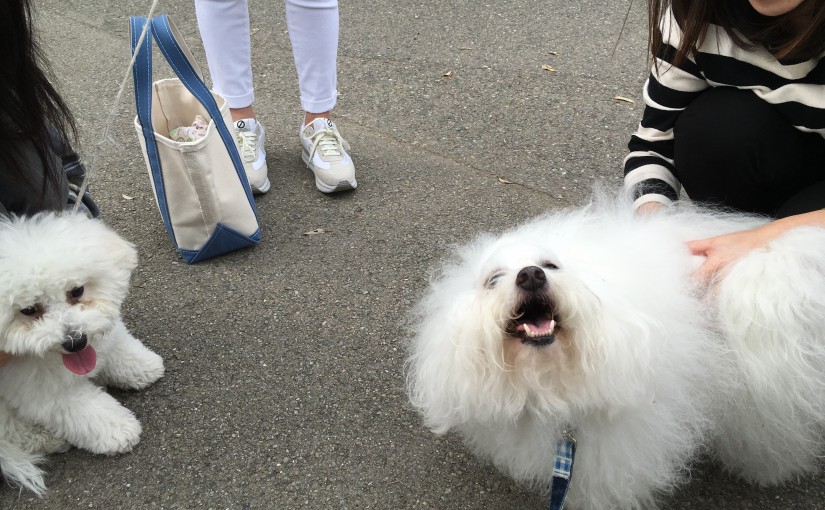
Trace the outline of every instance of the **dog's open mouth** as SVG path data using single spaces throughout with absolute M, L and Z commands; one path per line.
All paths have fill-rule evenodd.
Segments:
M 510 323 L 507 330 L 510 335 L 521 340 L 525 344 L 541 347 L 552 344 L 555 340 L 558 327 L 557 318 L 554 314 L 554 305 L 549 299 L 543 296 L 534 296 L 526 299 L 515 312 L 516 316 Z

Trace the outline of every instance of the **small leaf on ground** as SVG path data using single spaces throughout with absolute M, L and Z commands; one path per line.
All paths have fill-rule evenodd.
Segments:
M 615 96 L 611 99 L 618 102 L 619 101 L 630 103 L 635 103 L 635 100 L 626 97 L 620 96 Z

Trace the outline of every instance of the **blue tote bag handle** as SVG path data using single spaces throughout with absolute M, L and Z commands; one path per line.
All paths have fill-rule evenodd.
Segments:
M 198 250 L 179 249 L 171 221 L 158 150 L 152 122 L 152 37 L 156 40 L 163 55 L 180 81 L 205 109 L 214 122 L 215 127 L 231 159 L 238 178 L 243 186 L 250 208 L 257 217 L 255 203 L 234 138 L 223 120 L 219 106 L 205 83 L 194 59 L 172 23 L 165 14 L 149 20 L 150 28 L 143 40 L 139 41 L 147 21 L 146 17 L 130 16 L 130 34 L 132 53 L 136 53 L 133 76 L 137 115 L 146 147 L 146 156 L 155 188 L 158 206 L 167 232 L 181 255 L 187 263 L 193 263 L 241 248 L 259 243 L 261 238 L 259 229 L 251 235 L 246 235 L 218 222 L 211 238 Z
M 145 35 L 140 48 L 136 48 L 147 20 L 145 17 L 130 17 L 130 36 L 133 55 L 137 52 L 133 70 L 133 79 L 137 113 L 141 126 L 152 176 L 152 180 L 155 186 L 158 204 L 165 227 L 173 243 L 177 246 L 169 215 L 163 178 L 161 172 L 160 162 L 151 119 L 151 113 L 152 99 L 151 95 L 152 81 L 152 34 L 150 29 Z

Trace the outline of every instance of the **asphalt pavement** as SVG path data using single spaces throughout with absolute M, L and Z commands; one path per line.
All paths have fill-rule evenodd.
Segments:
M 553 208 L 574 206 L 585 201 L 594 180 L 619 187 L 627 140 L 641 116 L 641 87 L 647 75 L 645 2 L 637 0 L 480 0 L 342 1 L 338 85 L 340 95 L 334 118 L 351 145 L 360 187 L 331 197 L 318 192 L 300 157 L 298 138 L 301 110 L 282 1 L 250 0 L 257 115 L 266 127 L 271 191 L 256 199 L 264 238 L 261 245 L 191 266 L 179 259 L 161 224 L 132 122 L 135 113 L 131 80 L 115 110 L 110 137 L 102 137 L 129 60 L 128 15 L 147 15 L 151 0 L 36 0 L 38 27 L 60 89 L 76 114 L 81 130 L 81 153 L 92 166 L 91 186 L 107 222 L 138 247 L 140 260 L 123 314 L 130 329 L 166 360 L 167 374 L 159 383 L 142 392 L 113 392 L 142 421 L 144 433 L 134 452 L 113 458 L 75 450 L 51 457 L 46 467 L 49 493 L 43 500 L 0 487 L 1 509 L 476 509 L 542 509 L 544 497 L 517 485 L 469 453 L 456 435 L 437 436 L 426 429 L 406 400 L 403 375 L 408 312 L 451 247 L 483 232 L 497 232 Z M 728 476 L 710 462 L 693 467 L 691 482 L 663 502 L 667 509 L 825 509 L 823 478 L 803 479 L 780 488 L 756 488 Z M 163 1 L 157 11 L 170 13 L 205 70 L 192 1 Z M 156 57 L 156 77 L 171 76 L 171 70 Z

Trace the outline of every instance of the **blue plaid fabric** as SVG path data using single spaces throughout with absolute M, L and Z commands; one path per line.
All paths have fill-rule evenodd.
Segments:
M 563 510 L 572 476 L 573 466 L 576 447 L 576 441 L 571 435 L 565 432 L 563 437 L 557 441 L 556 450 L 550 496 L 549 510 Z
M 553 475 L 555 477 L 560 477 L 565 479 L 569 479 L 571 475 L 572 469 L 574 450 L 575 443 L 571 440 L 563 439 L 558 439 L 556 447 L 556 454 Z

